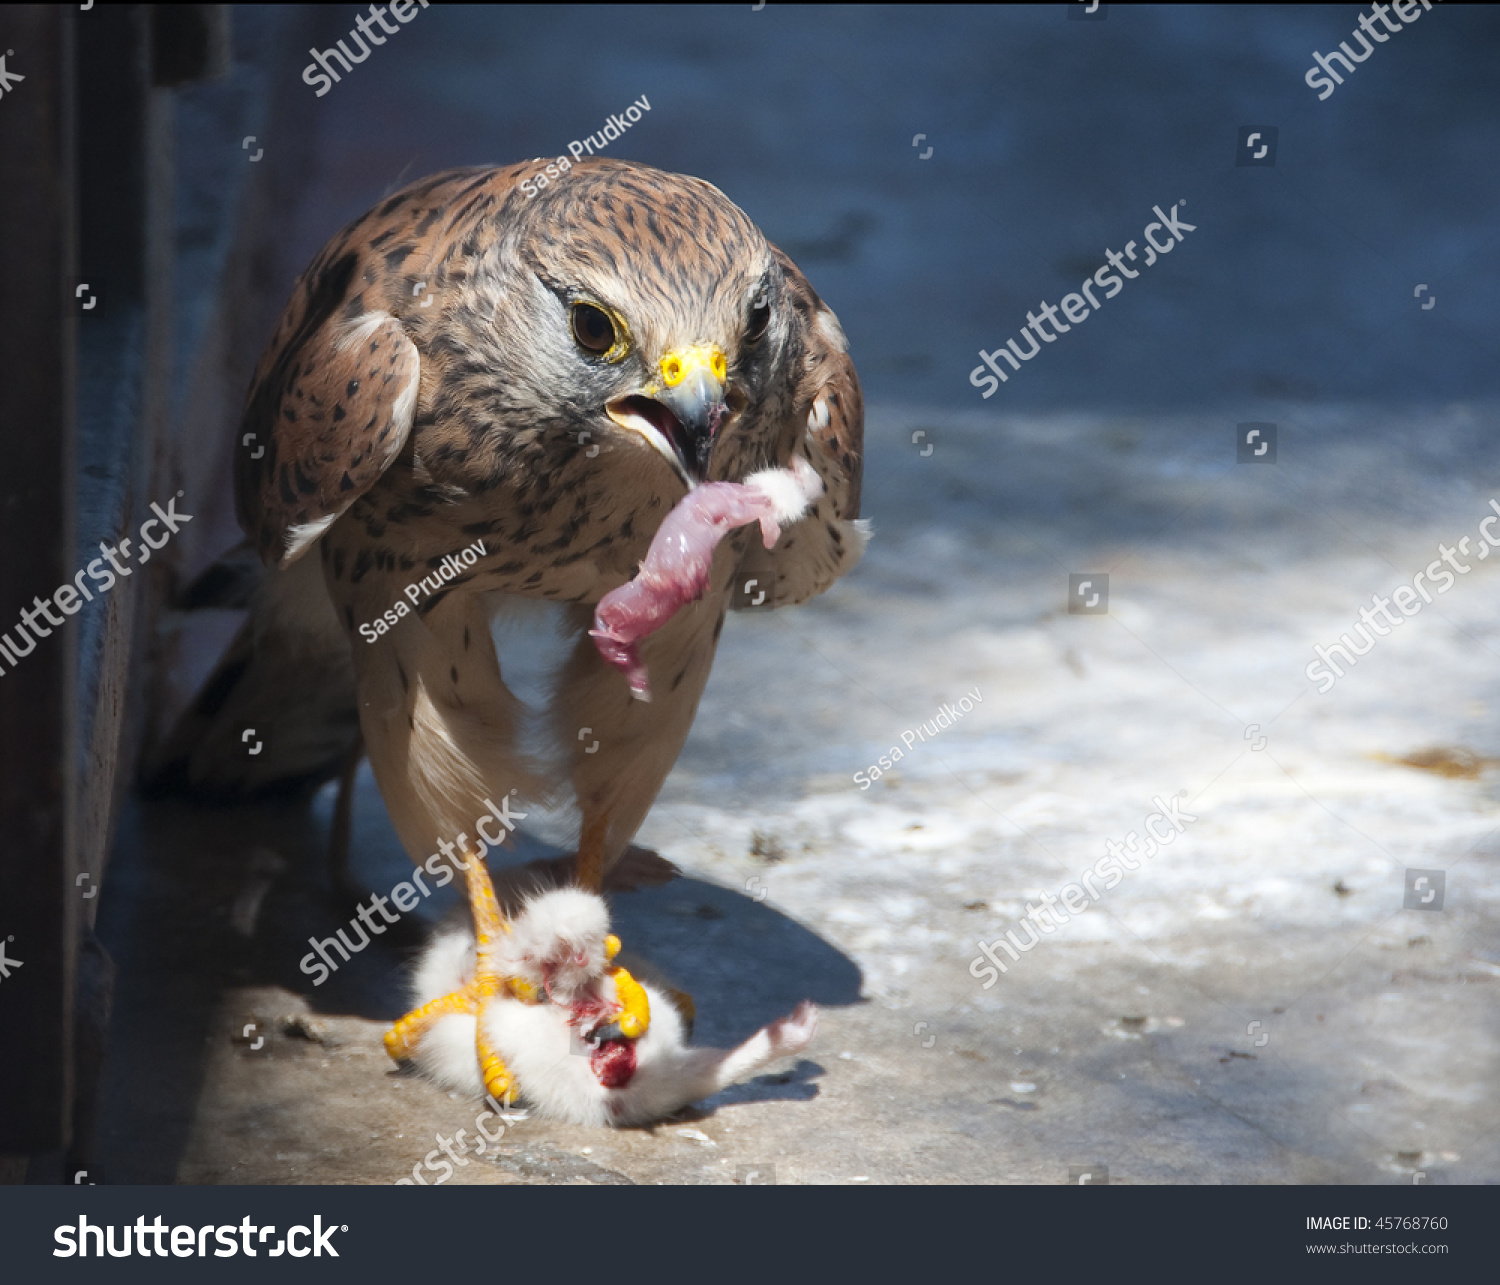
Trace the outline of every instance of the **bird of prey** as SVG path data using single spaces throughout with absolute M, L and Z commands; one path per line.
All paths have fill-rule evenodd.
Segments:
M 238 517 L 270 571 L 234 664 L 221 670 L 199 722 L 218 726 L 202 743 L 230 743 L 252 705 L 292 690 L 306 704 L 306 724 L 286 738 L 284 770 L 269 742 L 260 763 L 229 753 L 238 771 L 294 774 L 337 759 L 350 734 L 349 697 L 389 816 L 408 854 L 420 864 L 447 842 L 483 854 L 474 826 L 498 800 L 554 802 L 570 789 L 579 814 L 576 882 L 596 892 L 640 825 L 686 740 L 730 606 L 795 604 L 823 591 L 858 561 L 868 533 L 859 517 L 863 402 L 841 325 L 801 273 L 722 192 L 703 180 L 595 157 L 530 196 L 521 188 L 546 162 L 442 172 L 395 193 L 332 238 L 299 280 L 252 380 L 235 463 Z M 800 460 L 817 472 L 822 495 L 768 550 L 751 523 L 731 533 L 714 552 L 706 589 L 641 645 L 653 699 L 641 701 L 588 635 L 595 603 L 633 577 L 663 519 L 702 482 L 733 482 Z M 505 685 L 489 625 L 509 597 L 560 603 L 575 639 L 557 667 L 547 708 L 529 711 Z M 190 775 L 213 777 L 211 751 L 201 748 Z

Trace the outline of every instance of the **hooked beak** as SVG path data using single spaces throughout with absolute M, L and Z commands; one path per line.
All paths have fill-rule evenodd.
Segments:
M 705 479 L 715 436 L 729 411 L 726 398 L 726 359 L 719 347 L 710 345 L 670 352 L 660 361 L 660 377 L 642 392 L 611 401 L 605 408 L 612 421 L 641 435 L 666 458 L 689 489 Z

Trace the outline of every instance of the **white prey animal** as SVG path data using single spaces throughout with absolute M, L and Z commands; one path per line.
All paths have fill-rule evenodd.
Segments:
M 572 887 L 543 893 L 530 900 L 489 950 L 497 974 L 521 980 L 538 999 L 531 1003 L 508 993 L 491 998 L 479 1013 L 445 1013 L 424 1033 L 410 1060 L 439 1084 L 480 1097 L 486 1092 L 476 1052 L 477 1023 L 483 1021 L 487 1045 L 500 1055 L 527 1103 L 542 1117 L 588 1125 L 638 1125 L 656 1121 L 808 1047 L 817 1029 L 817 1008 L 805 1000 L 791 1015 L 763 1028 L 734 1050 L 688 1047 L 683 1019 L 671 997 L 657 985 L 640 984 L 649 1003 L 649 1027 L 636 1040 L 623 1037 L 620 1023 L 627 1006 L 618 995 L 609 962 L 607 909 L 601 897 Z M 467 926 L 441 930 L 418 961 L 412 996 L 416 1007 L 469 985 L 476 972 L 475 935 Z

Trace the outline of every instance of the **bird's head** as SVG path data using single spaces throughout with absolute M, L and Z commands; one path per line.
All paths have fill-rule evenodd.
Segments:
M 694 178 L 599 159 L 582 162 L 535 198 L 511 197 L 524 207 L 500 252 L 510 258 L 516 317 L 533 354 L 524 377 L 537 403 L 554 407 L 548 430 L 562 429 L 586 455 L 592 444 L 650 453 L 689 489 L 704 479 L 734 480 L 773 461 L 777 438 L 790 410 L 792 378 L 801 356 L 799 316 L 789 304 L 781 267 L 771 247 L 747 216 L 712 185 Z
M 600 896 L 577 889 L 567 888 L 543 893 L 529 901 L 512 922 L 510 935 L 500 944 L 507 958 L 501 962 L 503 968 L 524 981 L 535 991 L 565 1005 L 595 987 L 620 944 L 609 935 L 609 914 Z

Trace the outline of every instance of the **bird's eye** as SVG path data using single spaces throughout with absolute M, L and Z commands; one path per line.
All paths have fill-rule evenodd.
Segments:
M 769 324 L 771 312 L 768 300 L 763 294 L 755 303 L 752 309 L 745 333 L 745 342 L 749 345 L 754 345 L 764 336 Z
M 598 307 L 587 303 L 577 303 L 572 308 L 571 321 L 574 337 L 582 348 L 593 354 L 607 353 L 616 343 L 616 330 L 613 322 L 607 313 Z

